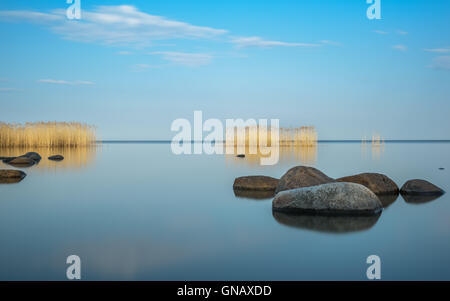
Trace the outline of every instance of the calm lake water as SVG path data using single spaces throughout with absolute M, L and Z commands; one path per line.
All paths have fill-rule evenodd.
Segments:
M 235 196 L 232 187 L 235 177 L 247 175 L 264 175 L 280 177 L 290 168 L 297 165 L 314 166 L 333 178 L 364 172 L 379 172 L 388 175 L 400 186 L 408 179 L 423 178 L 449 191 L 450 143 L 388 143 L 379 147 L 357 143 L 324 143 L 306 150 L 284 150 L 278 165 L 261 167 L 255 157 L 239 158 L 222 155 L 173 155 L 169 143 L 137 143 L 107 144 L 88 150 L 36 150 L 44 156 L 39 165 L 24 170 L 28 175 L 21 183 L 0 185 L 0 280 L 66 280 L 66 257 L 76 253 L 81 259 L 82 279 L 89 280 L 366 280 L 366 257 L 375 254 L 381 257 L 381 275 L 383 280 L 450 280 L 450 193 L 425 203 L 408 203 L 400 196 L 377 217 L 359 218 L 334 218 L 303 216 L 294 217 L 272 214 L 271 199 L 254 199 Z M 61 152 L 67 159 L 60 163 L 48 162 L 46 156 Z M 20 155 L 23 151 L 0 151 L 0 155 Z M 1 162 L 0 168 L 11 168 Z

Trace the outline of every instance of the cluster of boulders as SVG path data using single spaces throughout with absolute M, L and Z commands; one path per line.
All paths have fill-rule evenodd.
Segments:
M 415 203 L 431 200 L 445 193 L 442 189 L 427 181 L 416 179 L 408 181 L 399 189 L 395 182 L 385 175 L 377 173 L 365 173 L 334 179 L 313 167 L 297 166 L 287 171 L 280 179 L 264 176 L 248 176 L 236 178 L 233 187 L 236 195 L 250 197 L 254 194 L 261 193 L 267 198 L 274 197 L 272 204 L 274 215 L 286 220 L 286 214 L 297 213 L 333 215 L 349 215 L 356 216 L 364 215 L 368 216 L 378 214 L 396 199 L 400 192 L 406 201 Z
M 40 162 L 42 158 L 38 153 L 34 152 L 29 152 L 23 155 L 15 157 L 0 157 L 0 160 L 4 163 L 12 166 L 18 168 L 30 167 Z M 17 170 L 4 169 L 0 169 L 0 184 L 16 183 L 21 181 L 27 175 L 23 171 Z M 60 155 L 56 155 L 48 157 L 49 160 L 57 161 L 61 161 L 65 158 Z

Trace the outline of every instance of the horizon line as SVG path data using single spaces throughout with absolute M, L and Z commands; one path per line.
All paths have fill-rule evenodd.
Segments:
M 172 143 L 172 140 L 156 139 L 147 139 L 139 140 L 131 139 L 133 140 L 113 139 L 107 139 L 105 140 L 96 140 L 97 143 L 107 143 L 105 144 L 112 143 L 159 143 L 163 144 L 164 143 L 169 144 L 167 143 Z M 422 142 L 435 143 L 443 142 L 447 143 L 450 142 L 450 139 L 387 139 L 382 141 L 385 143 L 410 143 L 419 142 L 424 143 Z M 317 140 L 317 143 L 334 143 L 338 142 L 355 143 L 365 143 L 370 144 L 373 142 L 369 140 L 351 139 L 323 139 L 321 140 Z M 186 143 L 205 143 L 205 140 L 191 140 Z M 223 143 L 227 142 L 224 139 L 222 142 Z

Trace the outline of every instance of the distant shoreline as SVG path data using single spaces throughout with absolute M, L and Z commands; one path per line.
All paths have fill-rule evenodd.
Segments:
M 97 143 L 110 144 L 128 144 L 126 143 L 135 144 L 141 143 L 144 144 L 169 144 L 173 142 L 170 140 L 98 140 Z M 432 140 L 425 140 L 427 139 L 419 140 L 408 140 L 395 139 L 391 140 L 384 140 L 384 143 L 450 143 L 450 139 Z M 363 142 L 362 140 L 317 140 L 317 143 L 364 143 L 371 144 L 370 141 Z M 202 143 L 206 141 L 199 141 L 191 140 L 190 143 Z M 223 144 L 226 141 L 222 141 Z

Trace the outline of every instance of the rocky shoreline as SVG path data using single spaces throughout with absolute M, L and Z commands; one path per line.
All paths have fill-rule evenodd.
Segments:
M 430 201 L 445 193 L 441 188 L 425 180 L 416 179 L 407 181 L 400 189 L 392 179 L 385 175 L 378 173 L 364 173 L 333 179 L 316 168 L 304 166 L 297 166 L 288 170 L 280 179 L 264 176 L 248 176 L 236 178 L 232 188 L 236 196 L 252 197 L 250 195 L 262 195 L 266 198 L 272 198 L 272 211 L 285 214 L 294 214 L 352 216 L 376 215 L 396 200 L 399 194 L 403 196 L 406 202 L 417 203 Z

